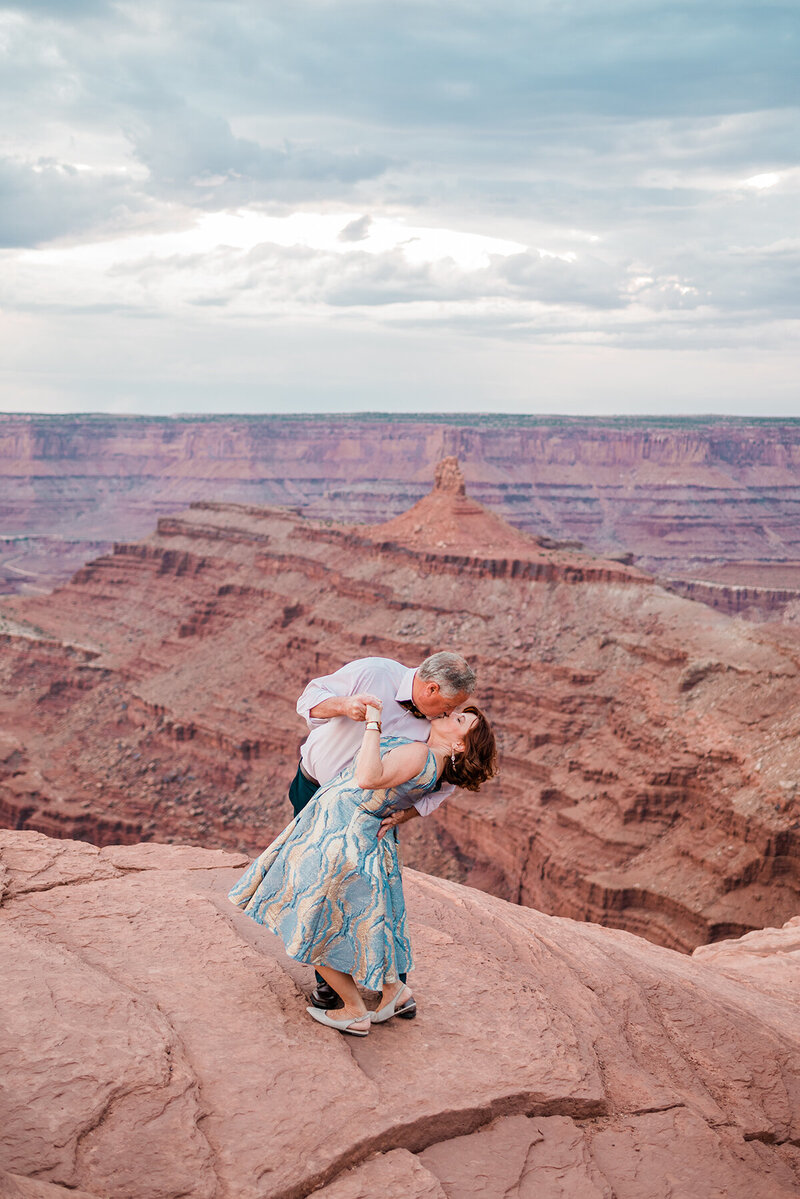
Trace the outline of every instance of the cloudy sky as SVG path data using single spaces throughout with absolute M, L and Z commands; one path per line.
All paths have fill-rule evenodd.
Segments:
M 800 305 L 800 4 L 795 0 L 494 0 L 33 0 L 0 2 L 2 153 L 0 157 L 0 406 L 4 411 L 225 412 L 402 410 L 570 413 L 714 413 L 800 416 L 798 313 Z

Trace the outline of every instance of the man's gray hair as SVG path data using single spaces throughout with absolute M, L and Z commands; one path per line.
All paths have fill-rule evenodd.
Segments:
M 441 693 L 449 698 L 464 694 L 469 695 L 474 690 L 476 679 L 475 673 L 461 655 L 447 651 L 440 651 L 426 658 L 417 670 L 418 677 L 423 681 L 434 681 L 438 683 Z

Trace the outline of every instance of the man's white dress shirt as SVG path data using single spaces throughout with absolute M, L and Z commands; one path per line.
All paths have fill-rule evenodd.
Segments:
M 328 782 L 353 760 L 361 745 L 365 724 L 343 716 L 316 720 L 310 716 L 310 710 L 328 698 L 371 694 L 382 700 L 382 735 L 402 736 L 421 743 L 427 741 L 430 731 L 429 721 L 415 717 L 400 705 L 399 701 L 411 700 L 415 670 L 390 659 L 373 657 L 357 660 L 345 665 L 331 675 L 312 680 L 305 689 L 297 703 L 297 713 L 306 720 L 310 732 L 301 749 L 301 762 L 304 770 L 322 785 Z M 453 785 L 443 784 L 440 790 L 428 793 L 414 803 L 420 815 L 426 816 L 454 791 Z

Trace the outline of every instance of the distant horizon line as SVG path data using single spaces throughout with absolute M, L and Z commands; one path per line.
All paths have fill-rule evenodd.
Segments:
M 691 413 L 668 415 L 661 413 L 609 414 L 602 415 L 549 413 L 475 412 L 456 414 L 445 412 L 339 411 L 300 412 L 280 411 L 257 413 L 240 412 L 174 413 L 167 414 L 121 413 L 76 410 L 62 413 L 22 411 L 0 411 L 0 422 L 15 419 L 45 421 L 95 420 L 100 421 L 146 421 L 154 423 L 183 422 L 254 421 L 375 421 L 411 423 L 417 422 L 467 426 L 497 423 L 540 424 L 603 424 L 620 425 L 634 423 L 646 423 L 654 425 L 712 424 L 759 425 L 800 425 L 800 416 L 729 415 L 714 413 Z

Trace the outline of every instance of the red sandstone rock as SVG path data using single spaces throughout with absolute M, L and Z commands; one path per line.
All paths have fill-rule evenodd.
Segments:
M 728 564 L 729 569 L 725 571 L 706 567 L 702 577 L 670 578 L 661 580 L 671 591 L 729 614 L 765 621 L 779 614 L 783 619 L 800 622 L 800 564 L 783 564 L 776 570 L 769 570 L 769 564 L 742 563 Z M 789 586 L 769 585 L 776 576 L 790 582 Z M 729 578 L 729 582 L 718 581 L 714 574 Z
M 456 553 L 481 555 L 490 547 L 494 555 L 534 560 L 547 560 L 538 540 L 514 528 L 499 516 L 466 495 L 465 480 L 456 457 L 447 457 L 436 466 L 433 490 L 406 512 L 385 523 L 364 528 L 365 535 L 378 542 L 394 542 L 417 549 L 445 550 Z
M 4 1199 L 99 1199 L 98 1195 L 90 1195 L 87 1191 L 64 1187 L 37 1179 L 16 1175 L 0 1170 L 0 1196 Z
M 54 596 L 7 601 L 7 613 L 18 622 L 0 640 L 0 722 L 11 738 L 0 746 L 0 818 L 5 824 L 104 843 L 167 838 L 256 850 L 280 830 L 289 815 L 285 795 L 303 733 L 293 702 L 308 678 L 365 654 L 387 654 L 413 663 L 440 646 L 460 647 L 479 669 L 480 698 L 497 721 L 501 742 L 501 776 L 477 796 L 457 794 L 432 819 L 408 825 L 402 834 L 409 863 L 550 912 L 620 926 L 680 950 L 786 920 L 800 911 L 798 774 L 800 647 L 789 627 L 752 627 L 665 592 L 634 567 L 569 550 L 521 547 L 516 529 L 503 535 L 517 546 L 507 555 L 493 552 L 498 518 L 479 509 L 471 514 L 472 552 L 435 547 L 442 531 L 457 526 L 453 506 L 466 501 L 457 488 L 437 493 L 427 507 L 426 546 L 369 536 L 364 528 L 309 521 L 281 510 L 206 503 L 161 521 L 156 535 L 90 564 Z
M 226 892 L 245 860 L 186 846 L 111 847 L 87 856 L 87 847 L 30 833 L 3 832 L 0 846 L 9 886 L 2 902 L 4 1019 L 0 1031 L 4 1083 L 13 1102 L 0 1123 L 0 1166 L 11 1175 L 118 1199 L 170 1199 L 228 1195 L 241 1199 L 292 1199 L 315 1192 L 327 1199 L 370 1199 L 377 1194 L 446 1199 L 601 1196 L 640 1199 L 724 1194 L 730 1199 L 790 1199 L 800 1187 L 800 1022 L 794 997 L 799 983 L 797 953 L 781 952 L 786 937 L 796 944 L 796 927 L 764 932 L 761 952 L 772 961 L 766 987 L 759 973 L 735 975 L 712 958 L 680 956 L 625 933 L 542 915 L 446 881 L 406 871 L 406 890 L 417 968 L 411 978 L 421 1010 L 416 1021 L 376 1027 L 363 1042 L 315 1026 L 303 1010 L 312 972 L 286 959 L 276 938 L 227 903 Z M 727 962 L 751 957 L 752 940 L 725 948 Z
M 771 928 L 754 931 L 736 940 L 725 941 L 699 947 L 692 956 L 704 964 L 710 964 L 730 978 L 753 983 L 763 992 L 791 1002 L 797 1000 L 800 965 L 800 916 L 791 919 L 780 929 Z
M 758 582 L 762 563 L 800 564 L 800 531 L 796 517 L 800 486 L 800 422 L 790 421 L 520 418 L 500 415 L 432 421 L 411 417 L 193 417 L 164 419 L 96 416 L 29 416 L 0 414 L 0 511 L 5 541 L 0 540 L 0 589 L 33 591 L 68 577 L 79 564 L 103 551 L 101 544 L 146 535 L 159 516 L 177 512 L 195 500 L 292 505 L 312 516 L 373 524 L 398 515 L 426 493 L 432 463 L 447 455 L 460 456 L 472 494 L 530 533 L 560 540 L 578 538 L 599 555 L 634 552 L 643 568 L 670 578 L 714 581 L 720 564 L 732 560 L 728 584 L 767 591 L 742 603 L 702 589 L 695 593 L 756 616 L 800 606 L 777 595 L 781 587 Z
M 312 1193 L 320 1199 L 374 1199 L 378 1195 L 401 1196 L 405 1199 L 449 1199 L 448 1194 L 443 1190 L 438 1178 L 423 1166 L 419 1156 L 402 1149 L 395 1149 L 368 1158 L 365 1163 L 344 1172 L 331 1183 Z

